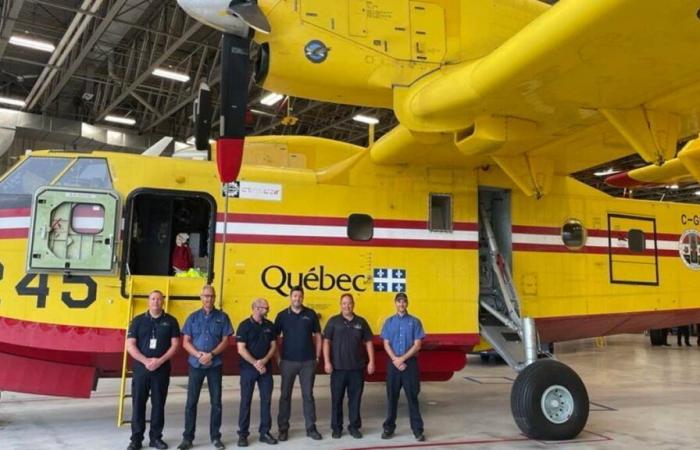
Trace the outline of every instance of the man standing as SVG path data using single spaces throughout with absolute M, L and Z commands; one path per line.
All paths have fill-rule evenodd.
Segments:
M 248 440 L 250 420 L 250 408 L 254 390 L 257 382 L 260 398 L 260 413 L 259 438 L 260 442 L 274 445 L 278 442 L 270 433 L 272 423 L 271 414 L 271 402 L 273 383 L 271 360 L 276 350 L 276 336 L 274 324 L 265 318 L 270 308 L 266 299 L 258 298 L 252 304 L 252 316 L 240 323 L 236 337 L 238 351 L 240 358 L 240 384 L 241 392 L 239 416 L 239 433 L 238 447 L 248 447 Z
M 163 311 L 164 296 L 162 292 L 155 290 L 148 295 L 148 311 L 133 318 L 127 334 L 127 350 L 133 359 L 132 400 L 131 442 L 127 450 L 139 450 L 142 446 L 145 429 L 145 418 L 146 404 L 150 394 L 151 400 L 151 414 L 149 435 L 150 439 L 149 446 L 159 449 L 167 449 L 167 445 L 162 439 L 164 423 L 164 411 L 170 379 L 170 360 L 179 347 L 180 328 L 176 319 Z
M 330 376 L 332 409 L 331 414 L 332 438 L 341 438 L 343 426 L 343 401 L 346 391 L 348 396 L 349 434 L 357 439 L 362 438 L 360 413 L 361 405 L 361 398 L 364 386 L 364 368 L 370 374 L 374 373 L 374 349 L 372 343 L 372 332 L 365 319 L 354 314 L 354 298 L 350 293 L 344 293 L 340 300 L 341 313 L 330 318 L 324 330 L 323 352 L 325 364 L 325 370 Z
M 228 315 L 214 307 L 215 297 L 215 289 L 210 285 L 204 285 L 201 291 L 202 308 L 192 313 L 187 319 L 182 331 L 184 336 L 183 346 L 188 353 L 189 372 L 188 389 L 185 413 L 185 428 L 182 441 L 178 447 L 179 450 L 186 450 L 192 447 L 195 435 L 197 412 L 197 406 L 203 382 L 206 377 L 210 398 L 211 407 L 210 416 L 210 440 L 216 449 L 226 448 L 221 441 L 222 401 L 222 362 L 221 355 L 228 345 L 229 337 L 234 333 Z
M 290 307 L 278 313 L 275 322 L 275 329 L 278 335 L 282 334 L 282 344 L 280 365 L 281 377 L 281 391 L 278 416 L 279 440 L 285 442 L 288 438 L 289 422 L 291 411 L 291 397 L 295 380 L 298 374 L 300 380 L 303 402 L 303 409 L 307 436 L 319 441 L 323 438 L 316 428 L 315 401 L 313 395 L 313 389 L 315 378 L 315 370 L 321 354 L 322 342 L 320 331 L 320 324 L 316 313 L 313 309 L 303 306 L 303 290 L 300 286 L 296 286 L 291 289 L 290 296 Z
M 387 417 L 383 425 L 382 439 L 389 439 L 393 437 L 396 426 L 397 408 L 401 387 L 403 389 L 408 402 L 411 428 L 417 441 L 424 441 L 423 422 L 419 408 L 418 395 L 420 390 L 419 371 L 416 355 L 420 351 L 422 340 L 425 336 L 421 321 L 407 312 L 408 300 L 406 293 L 398 293 L 395 297 L 395 305 L 397 313 L 386 320 L 382 329 L 381 336 L 384 341 L 384 348 L 390 360 L 387 366 L 387 376 L 386 387 L 388 403 Z

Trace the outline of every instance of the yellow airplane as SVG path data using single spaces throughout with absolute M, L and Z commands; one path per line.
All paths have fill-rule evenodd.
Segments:
M 421 318 L 428 334 L 420 357 L 423 380 L 445 380 L 466 364 L 465 352 L 490 344 L 519 374 L 510 393 L 514 421 L 527 436 L 543 439 L 570 439 L 581 433 L 588 416 L 588 393 L 576 372 L 552 358 L 539 359 L 541 343 L 638 331 L 697 322 L 700 318 L 700 208 L 694 205 L 612 198 L 568 176 L 573 172 L 637 152 L 649 163 L 654 183 L 681 177 L 698 179 L 696 140 L 676 156 L 677 145 L 700 132 L 695 104 L 700 96 L 700 68 L 693 62 L 700 31 L 697 1 L 606 0 L 562 1 L 552 6 L 532 0 L 386 0 L 334 2 L 318 0 L 178 0 L 189 15 L 222 31 L 222 134 L 209 161 L 100 153 L 32 152 L 0 180 L 0 365 L 0 389 L 88 397 L 97 377 L 125 376 L 124 330 L 133 314 L 144 309 L 145 293 L 157 287 L 167 294 L 169 311 L 181 321 L 198 306 L 197 295 L 204 281 L 218 287 L 221 306 L 236 321 L 246 316 L 252 297 L 267 296 L 274 312 L 285 307 L 290 285 L 303 284 L 308 302 L 325 320 L 336 311 L 341 292 L 357 293 L 357 308 L 376 332 L 392 310 L 395 291 L 408 291 L 412 312 Z M 401 124 L 367 148 L 317 138 L 284 136 L 245 138 L 240 119 L 246 100 L 248 49 L 253 39 L 260 45 L 255 75 L 266 89 L 298 97 L 393 109 Z M 171 258 L 178 233 L 188 233 L 196 267 L 193 277 L 172 276 Z M 234 357 L 227 359 L 227 374 L 235 371 Z M 644 182 L 646 178 L 632 171 L 625 177 Z M 381 356 L 376 380 L 386 374 Z M 184 358 L 175 365 L 175 373 L 184 373 Z

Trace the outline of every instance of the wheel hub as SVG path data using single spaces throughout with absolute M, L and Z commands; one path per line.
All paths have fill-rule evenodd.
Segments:
M 573 413 L 574 407 L 574 400 L 572 395 L 568 389 L 560 385 L 552 385 L 543 392 L 541 400 L 541 408 L 544 415 L 550 422 L 557 424 L 565 423 L 570 418 Z

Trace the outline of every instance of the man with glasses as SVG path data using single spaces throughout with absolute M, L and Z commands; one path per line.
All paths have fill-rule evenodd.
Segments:
M 198 402 L 203 382 L 206 377 L 210 398 L 211 407 L 210 416 L 210 439 L 214 447 L 218 449 L 226 448 L 221 441 L 222 401 L 222 362 L 221 355 L 228 345 L 229 337 L 234 333 L 228 315 L 214 307 L 215 295 L 214 288 L 210 285 L 204 285 L 201 291 L 202 308 L 194 312 L 188 317 L 182 330 L 184 336 L 183 347 L 190 355 L 188 359 L 189 367 L 188 392 L 185 413 L 185 428 L 182 441 L 178 447 L 179 450 L 186 450 L 192 447 L 195 435 Z
M 421 321 L 407 312 L 408 298 L 405 293 L 401 292 L 395 296 L 396 314 L 387 318 L 382 328 L 381 334 L 384 344 L 384 348 L 390 361 L 387 365 L 387 373 L 386 388 L 388 404 L 387 417 L 383 425 L 382 439 L 389 439 L 393 437 L 396 426 L 398 400 L 402 387 L 408 402 L 411 428 L 417 441 L 425 441 L 422 418 L 419 409 L 418 396 L 420 389 L 418 362 L 416 357 L 421 348 L 422 340 L 425 336 Z
M 272 421 L 271 416 L 271 401 L 273 386 L 271 360 L 276 350 L 276 336 L 274 324 L 266 318 L 269 308 L 268 302 L 261 297 L 252 302 L 252 316 L 240 323 L 236 337 L 238 351 L 240 358 L 240 386 L 241 392 L 239 416 L 239 433 L 238 447 L 248 447 L 248 440 L 250 420 L 250 406 L 256 382 L 257 383 L 260 397 L 260 410 L 259 441 L 272 445 L 277 444 L 277 440 L 270 434 Z

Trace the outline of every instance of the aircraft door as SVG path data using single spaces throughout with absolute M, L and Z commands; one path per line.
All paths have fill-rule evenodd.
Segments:
M 608 214 L 608 232 L 610 279 L 611 283 L 628 284 L 659 285 L 658 264 L 658 253 L 655 218 L 618 214 Z
M 75 188 L 46 187 L 38 189 L 34 197 L 27 262 L 27 273 L 54 271 L 77 273 L 111 273 L 115 265 L 115 237 L 117 229 L 118 205 L 118 197 L 115 192 L 104 190 L 90 190 Z
M 213 255 L 216 236 L 216 204 L 212 196 L 205 192 L 142 188 L 131 193 L 127 198 L 126 207 L 121 281 L 123 296 L 128 297 L 130 293 L 137 297 L 145 297 L 152 289 L 160 289 L 175 300 L 189 300 L 198 298 L 203 284 L 213 281 Z

